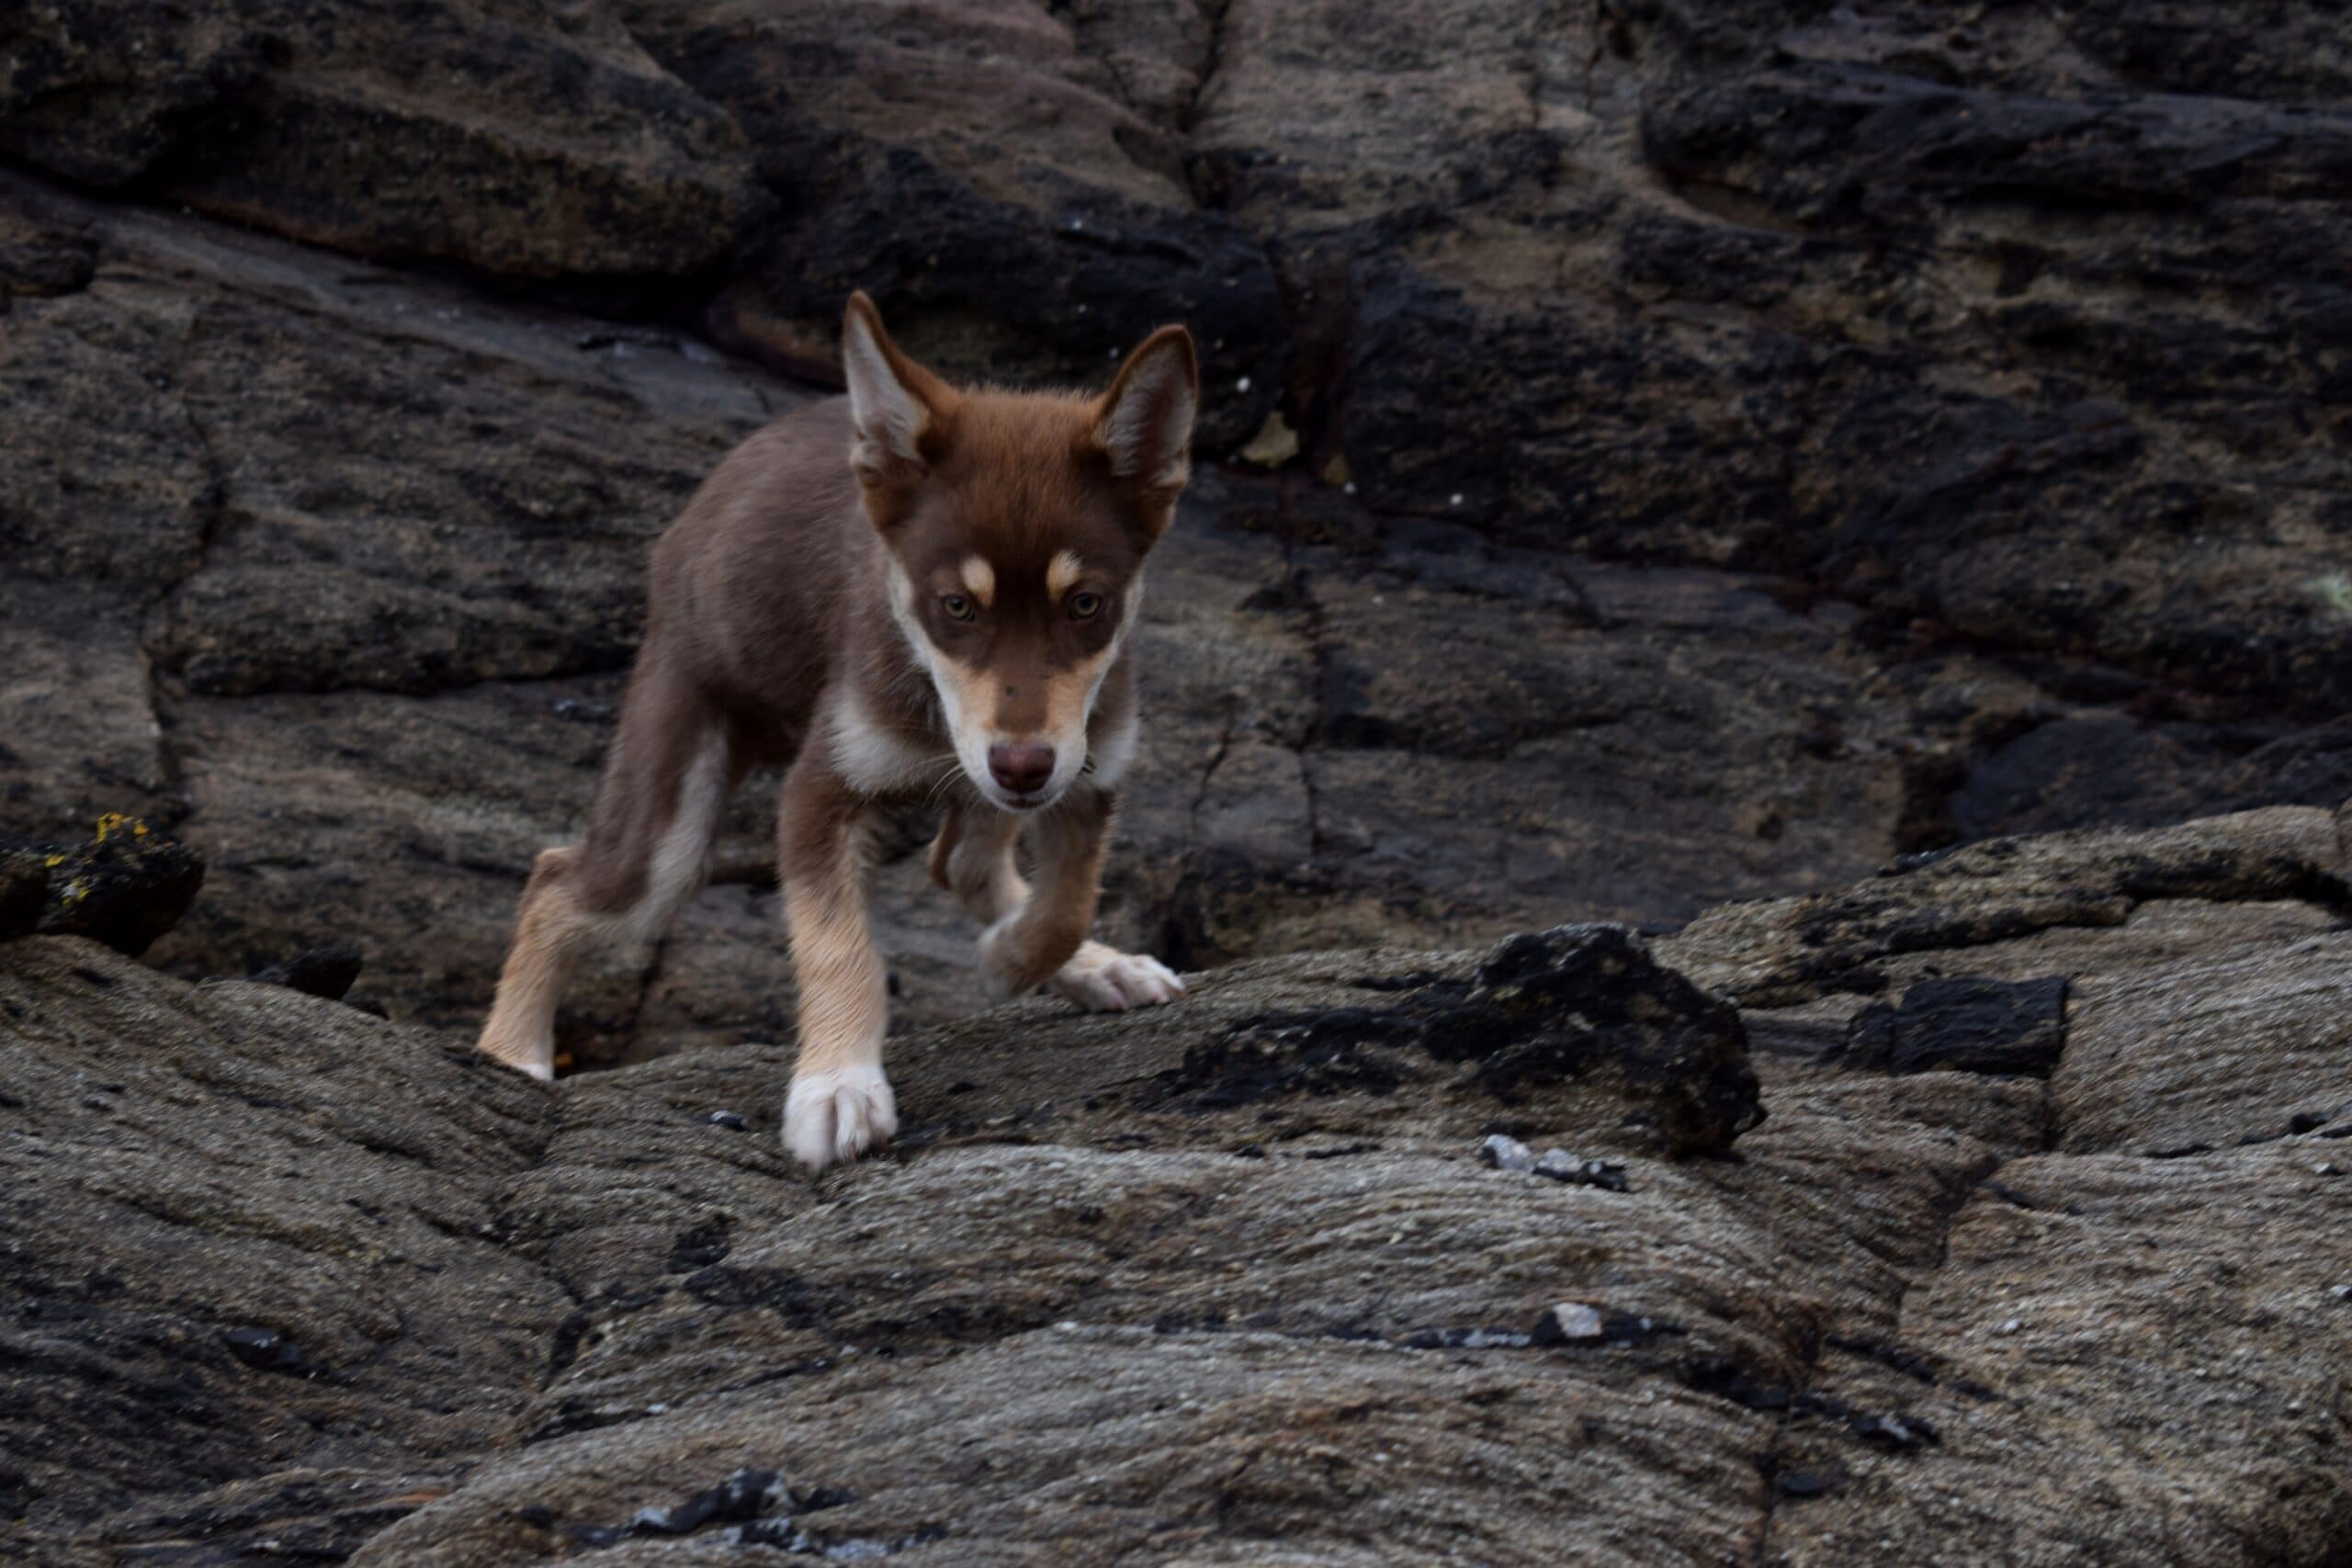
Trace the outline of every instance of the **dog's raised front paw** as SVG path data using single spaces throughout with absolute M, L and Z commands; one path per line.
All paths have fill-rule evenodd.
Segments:
M 788 1090 L 781 1135 L 787 1150 L 813 1175 L 836 1162 L 846 1163 L 869 1151 L 886 1148 L 898 1129 L 894 1093 L 879 1066 L 857 1066 L 795 1075 Z
M 1051 983 L 1055 991 L 1089 1010 L 1124 1011 L 1133 1007 L 1164 1005 L 1181 998 L 1185 993 L 1182 979 L 1149 955 L 1123 953 L 1090 942 L 1055 976 Z

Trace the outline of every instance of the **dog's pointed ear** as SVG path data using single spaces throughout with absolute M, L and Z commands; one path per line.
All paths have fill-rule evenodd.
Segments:
M 1182 326 L 1166 326 L 1153 333 L 1127 358 L 1113 385 L 1098 403 L 1091 437 L 1108 457 L 1113 474 L 1136 491 L 1156 538 L 1188 479 L 1190 443 L 1199 399 L 1199 375 L 1193 336 Z
M 844 315 L 842 355 L 854 433 L 851 463 L 868 488 L 920 473 L 923 466 L 923 441 L 952 409 L 956 394 L 937 377 L 905 355 L 891 340 L 871 299 L 861 290 L 851 295 Z

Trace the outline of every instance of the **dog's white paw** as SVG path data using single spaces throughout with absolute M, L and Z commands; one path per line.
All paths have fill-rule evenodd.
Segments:
M 1090 942 L 1092 953 L 1083 949 L 1054 976 L 1051 985 L 1057 993 L 1091 1011 L 1123 1011 L 1135 1007 L 1165 1005 L 1180 999 L 1186 992 L 1182 979 L 1156 959 L 1145 954 L 1126 954 Z
M 551 1039 L 520 1040 L 485 1031 L 477 1046 L 484 1055 L 542 1082 L 554 1079 L 554 1048 Z
M 786 1147 L 812 1175 L 835 1163 L 846 1163 L 869 1151 L 886 1147 L 898 1130 L 894 1093 L 878 1065 L 795 1075 L 787 1093 L 782 1134 Z

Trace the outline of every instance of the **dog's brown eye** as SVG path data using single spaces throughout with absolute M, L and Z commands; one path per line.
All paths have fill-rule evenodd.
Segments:
M 1099 614 L 1102 606 L 1102 596 L 1091 592 L 1080 592 L 1069 596 L 1069 610 L 1072 618 L 1079 620 L 1090 620 Z
M 943 598 L 942 606 L 945 614 L 951 618 L 957 621 L 970 621 L 974 615 L 974 605 L 969 598 L 961 594 L 950 594 Z

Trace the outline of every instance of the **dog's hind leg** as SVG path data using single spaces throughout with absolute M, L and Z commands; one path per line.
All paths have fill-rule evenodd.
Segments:
M 522 899 L 514 937 L 478 1046 L 492 1056 L 541 1079 L 553 1077 L 554 1026 L 560 996 L 581 946 L 593 940 L 620 938 L 645 943 L 662 936 L 707 874 L 711 840 L 736 769 L 724 727 L 692 693 L 642 660 L 631 685 L 583 844 L 545 851 L 538 858 Z

